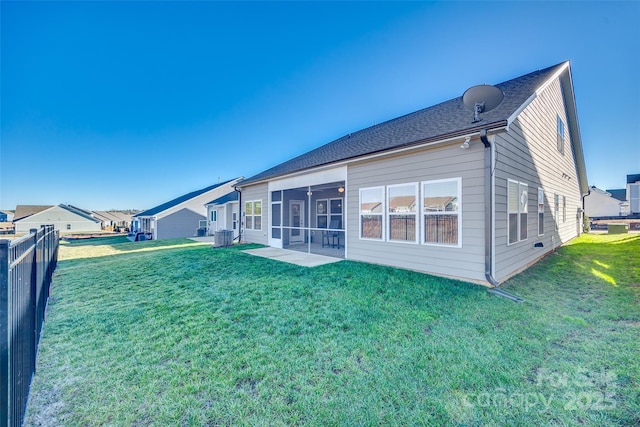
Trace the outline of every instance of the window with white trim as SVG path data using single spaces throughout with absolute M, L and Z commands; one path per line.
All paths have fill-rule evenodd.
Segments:
M 423 234 L 422 243 L 427 244 L 454 246 L 461 247 L 461 233 L 462 229 L 461 224 L 461 178 L 430 181 L 422 183 L 422 216 Z
M 528 229 L 528 185 L 514 180 L 508 179 L 508 243 L 513 244 L 527 239 Z
M 211 212 L 211 222 L 216 222 L 217 220 L 217 210 L 213 209 Z
M 538 235 L 541 236 L 544 234 L 544 205 L 545 207 L 544 200 L 544 191 L 543 189 L 539 187 L 538 190 Z
M 384 222 L 383 218 L 384 214 L 384 187 L 373 187 L 371 188 L 361 188 L 359 191 L 359 215 L 360 239 L 384 240 Z
M 557 116 L 557 147 L 558 151 L 562 154 L 564 154 L 564 144 L 565 128 L 564 123 L 560 116 L 558 114 Z
M 250 230 L 261 230 L 262 215 L 261 210 L 261 200 L 255 200 L 251 201 L 245 201 L 245 229 Z
M 554 217 L 555 227 L 556 231 L 558 229 L 559 221 L 559 196 L 558 194 L 554 194 Z
M 388 215 L 387 220 L 387 239 L 390 241 L 411 242 L 416 243 L 418 235 L 417 224 L 418 183 L 411 183 L 409 184 L 391 185 L 387 187 L 387 211 Z
M 282 227 L 281 229 L 282 221 L 282 191 L 279 190 L 271 192 L 271 238 L 276 239 L 282 239 Z

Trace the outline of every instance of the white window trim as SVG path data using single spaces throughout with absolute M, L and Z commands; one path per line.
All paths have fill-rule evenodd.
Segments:
M 250 230 L 261 231 L 262 229 L 262 212 L 263 208 L 262 199 L 257 199 L 255 200 L 249 200 L 244 202 L 245 204 L 245 230 Z M 259 201 L 261 208 L 261 214 L 257 215 L 255 213 L 255 203 Z M 247 203 L 251 203 L 252 207 L 252 214 L 247 216 L 246 211 L 246 205 Z M 256 217 L 260 217 L 261 228 L 255 228 L 255 219 Z M 251 224 L 251 228 L 247 227 L 246 224 L 246 218 L 250 216 L 252 219 Z
M 566 127 L 563 119 L 557 113 L 557 149 L 563 156 L 565 149 L 565 141 Z
M 327 210 L 328 208 L 328 226 L 329 224 L 332 216 L 340 216 L 342 226 L 344 229 L 344 200 L 341 198 L 329 198 L 328 201 Z M 342 204 L 340 213 L 332 213 L 331 210 L 331 202 L 336 200 L 340 201 Z
M 559 194 L 555 193 L 554 194 L 554 216 L 555 230 L 557 231 L 559 227 L 559 203 L 560 205 L 559 198 Z
M 392 243 L 411 244 L 419 244 L 420 227 L 418 215 L 418 209 L 420 209 L 419 202 L 419 182 L 410 182 L 412 183 L 407 183 L 388 185 L 386 189 L 386 204 L 384 213 L 385 218 L 383 220 L 386 226 L 388 221 L 390 221 L 392 216 L 414 215 L 415 219 L 415 233 L 414 240 L 399 240 L 391 239 L 390 235 L 391 231 L 391 227 L 385 227 L 388 229 L 385 235 L 385 240 Z M 390 192 L 389 189 L 396 187 L 407 187 L 412 185 L 414 188 L 414 194 L 416 198 L 416 211 L 412 213 L 411 212 L 405 213 L 393 213 L 389 212 L 390 201 L 389 203 Z
M 319 226 L 319 221 L 318 221 L 320 217 L 326 217 L 326 225 L 325 229 L 329 227 L 329 213 L 328 213 L 330 209 L 329 204 L 330 204 L 329 199 L 318 199 L 315 201 L 316 209 L 316 221 L 315 223 L 316 227 L 314 228 L 323 228 Z M 324 213 L 319 213 L 318 210 L 318 205 L 322 202 L 324 202 L 326 207 L 324 208 L 326 209 Z
M 537 207 L 538 217 L 538 236 L 543 236 L 544 234 L 544 211 L 545 207 L 544 198 L 544 189 L 540 187 L 538 187 L 538 203 Z M 540 222 L 540 212 L 541 214 L 542 212 L 543 216 L 542 224 L 541 225 Z M 542 225 L 542 233 L 540 233 L 540 226 Z M 542 206 L 542 211 L 541 209 Z
M 420 200 L 420 208 L 419 225 L 417 228 L 419 234 L 421 235 L 420 240 L 421 244 L 429 246 L 445 247 L 450 248 L 462 248 L 462 237 L 463 239 L 462 226 L 463 200 L 462 199 L 462 177 L 455 177 L 457 178 L 452 178 L 424 181 L 420 182 L 420 190 L 419 194 Z M 423 216 L 425 215 L 424 208 L 424 184 L 431 184 L 443 182 L 450 182 L 452 181 L 457 182 L 458 200 L 458 210 L 456 213 L 458 216 L 458 241 L 457 245 L 428 242 L 427 243 L 424 234 L 424 229 Z M 438 212 L 439 213 L 434 213 L 431 215 L 446 214 L 448 213 L 444 213 Z M 448 214 L 453 216 L 453 213 Z
M 528 198 L 528 184 L 512 179 L 508 179 L 507 188 L 507 246 L 515 245 L 519 243 L 524 242 L 528 240 L 528 199 L 526 204 L 527 208 L 526 214 L 527 212 L 527 234 L 526 238 L 522 239 L 521 236 L 521 213 L 522 215 L 521 207 L 522 187 L 526 187 L 527 191 L 527 200 Z M 517 184 L 518 188 L 518 208 L 516 212 L 511 212 L 509 208 L 510 204 L 510 200 L 509 183 Z M 509 241 L 510 224 L 509 215 L 513 213 L 517 213 L 517 237 L 516 241 L 512 242 Z
M 358 210 L 358 234 L 360 240 L 377 241 L 384 241 L 386 233 L 385 220 L 386 203 L 385 205 L 386 195 L 385 186 L 378 186 L 374 187 L 364 187 L 359 189 Z M 362 216 L 363 214 L 361 209 L 362 203 L 362 192 L 368 190 L 382 190 L 382 203 L 383 205 L 380 214 L 374 213 L 368 213 L 365 215 L 379 215 L 381 218 L 381 238 L 362 237 Z

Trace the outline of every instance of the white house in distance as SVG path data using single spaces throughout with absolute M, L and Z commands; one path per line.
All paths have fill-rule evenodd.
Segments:
M 207 235 L 215 235 L 215 232 L 222 230 L 232 230 L 234 240 L 238 237 L 240 232 L 239 221 L 239 193 L 234 190 L 216 199 L 206 203 L 207 213 Z
M 624 207 L 628 205 L 624 199 L 622 200 L 613 193 L 612 190 L 602 190 L 592 185 L 589 195 L 584 198 L 584 206 L 585 212 L 589 218 L 622 216 L 621 215 L 626 215 Z
M 133 216 L 133 232 L 149 233 L 154 240 L 171 238 L 190 237 L 194 236 L 198 229 L 206 227 L 207 213 L 206 203 L 231 192 L 240 178 L 231 180 L 216 184 L 184 195 Z
M 403 268 L 470 281 L 493 287 L 534 263 L 554 248 L 578 236 L 582 229 L 582 197 L 589 192 L 569 61 L 492 86 L 482 85 L 471 88 L 462 96 L 347 135 L 240 182 L 243 236 L 245 241 L 314 253 L 334 252 L 334 256 Z
M 635 218 L 640 215 L 640 174 L 630 174 L 626 176 L 627 183 L 625 188 L 602 190 L 594 186 L 591 187 L 589 195 L 585 197 L 584 201 L 585 213 L 591 218 L 615 217 L 619 216 L 627 218 Z
M 101 221 L 93 217 L 90 212 L 70 205 L 61 204 L 52 206 L 17 205 L 14 217 L 15 233 L 17 234 L 28 233 L 30 229 L 37 229 L 44 225 L 54 225 L 54 228 L 62 233 L 86 232 L 101 231 Z
M 640 174 L 632 174 L 627 176 L 627 199 L 629 203 L 629 213 L 632 215 L 640 214 Z

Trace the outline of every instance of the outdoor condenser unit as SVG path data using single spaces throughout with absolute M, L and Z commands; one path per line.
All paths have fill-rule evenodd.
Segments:
M 215 232 L 214 238 L 215 246 L 220 247 L 233 246 L 233 230 L 219 230 Z

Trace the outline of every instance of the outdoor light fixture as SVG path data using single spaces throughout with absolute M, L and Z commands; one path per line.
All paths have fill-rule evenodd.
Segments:
M 464 143 L 459 147 L 463 149 L 468 149 L 470 144 L 469 145 L 470 139 L 471 138 L 467 136 L 465 139 Z
M 344 193 L 345 189 L 342 185 L 338 187 L 338 192 L 340 193 Z
M 309 196 L 311 196 L 313 193 L 310 191 L 309 190 L 306 194 Z

